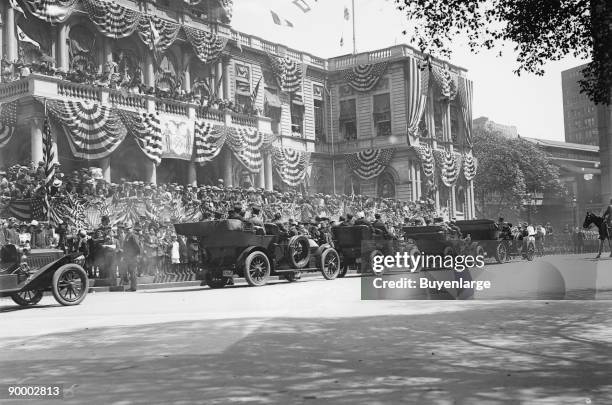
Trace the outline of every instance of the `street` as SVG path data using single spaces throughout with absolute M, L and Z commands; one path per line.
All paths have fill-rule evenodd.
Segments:
M 332 403 L 369 404 L 395 403 L 440 404 L 609 404 L 612 398 L 612 360 L 609 353 L 612 346 L 612 305 L 607 300 L 553 301 L 483 300 L 457 301 L 360 301 L 360 277 L 328 281 L 316 276 L 295 283 L 277 282 L 258 288 L 238 286 L 213 291 L 206 287 L 90 294 L 79 307 L 61 307 L 48 295 L 37 308 L 20 309 L 7 299 L 0 300 L 0 384 L 65 384 L 65 399 L 56 403 L 78 404 L 187 403 L 223 404 L 232 402 L 269 404 Z M 585 269 L 574 265 L 577 257 L 587 264 L 586 256 L 551 257 L 548 262 L 571 263 L 577 273 Z M 496 274 L 526 265 L 525 261 L 490 267 Z M 611 260 L 602 260 L 595 268 L 612 272 Z

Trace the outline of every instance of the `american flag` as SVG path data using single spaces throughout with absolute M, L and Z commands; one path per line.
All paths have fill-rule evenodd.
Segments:
M 29 199 L 15 199 L 10 202 L 8 206 L 8 210 L 12 216 L 21 221 L 41 220 L 40 221 L 46 220 L 46 208 L 43 198 L 33 198 Z
M 17 102 L 6 103 L 0 104 L 0 148 L 5 146 L 10 140 L 15 130 L 17 123 Z
M 50 123 L 47 117 L 44 122 L 43 135 L 43 154 L 45 173 L 45 185 L 47 190 L 49 190 L 53 182 L 55 174 L 54 158 L 55 158 L 53 150 L 53 140 L 52 136 Z

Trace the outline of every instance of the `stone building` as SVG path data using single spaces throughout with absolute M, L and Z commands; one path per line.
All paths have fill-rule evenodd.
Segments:
M 26 160 L 42 161 L 46 116 L 50 124 L 53 147 L 64 172 L 92 166 L 100 167 L 105 181 L 134 180 L 212 185 L 222 178 L 226 186 L 250 185 L 271 190 L 297 188 L 310 193 L 351 193 L 418 201 L 430 197 L 449 216 L 474 218 L 472 181 L 477 167 L 471 153 L 472 85 L 463 68 L 427 56 L 406 45 L 325 59 L 231 29 L 232 0 L 173 1 L 109 0 L 22 0 L 24 14 L 2 1 L 2 79 L 0 99 L 4 109 L 0 156 L 3 166 Z M 16 123 L 11 128 L 10 111 L 16 111 Z

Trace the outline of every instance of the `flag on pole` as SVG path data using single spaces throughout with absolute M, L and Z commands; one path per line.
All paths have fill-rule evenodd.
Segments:
M 273 21 L 276 25 L 283 26 L 283 25 L 288 27 L 293 28 L 294 26 L 292 22 L 286 19 L 280 17 L 279 14 L 272 10 L 270 10 L 270 11 Z
M 41 48 L 40 44 L 36 41 L 34 40 L 30 37 L 17 25 L 17 32 L 18 40 L 21 42 L 28 43 L 39 49 Z
M 263 75 L 259 80 L 254 90 L 251 95 L 251 106 L 254 107 L 255 105 L 259 90 L 261 82 Z
M 52 185 L 55 174 L 55 164 L 54 166 L 55 155 L 53 149 L 53 139 L 51 131 L 51 126 L 48 118 L 46 118 L 44 122 L 43 131 L 43 158 L 45 173 L 45 186 L 48 191 Z

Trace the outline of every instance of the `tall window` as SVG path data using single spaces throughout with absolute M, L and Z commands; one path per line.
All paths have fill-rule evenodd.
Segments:
M 266 87 L 264 93 L 264 115 L 272 120 L 272 130 L 274 134 L 279 134 L 279 125 L 281 118 L 281 109 L 282 105 L 278 94 L 278 90 L 274 88 Z
M 339 116 L 340 131 L 344 139 L 349 140 L 353 140 L 357 139 L 356 112 L 356 104 L 355 99 L 348 99 L 346 100 L 341 100 L 340 103 L 340 118 Z
M 235 103 L 239 110 L 239 111 L 246 112 L 250 109 L 251 105 L 250 70 L 249 66 L 243 65 L 236 63 L 235 66 Z
M 315 130 L 315 139 L 321 141 L 325 142 L 326 138 L 324 128 L 325 128 L 324 123 L 324 108 L 323 101 L 315 98 L 314 103 L 314 108 Z
M 374 125 L 376 129 L 377 136 L 391 136 L 391 117 L 390 96 L 389 92 L 384 94 L 380 94 L 373 97 L 373 115 Z
M 298 94 L 292 94 L 291 99 L 291 117 L 292 131 L 292 135 L 297 136 L 302 136 L 303 134 L 304 108 L 304 104 L 302 96 Z

